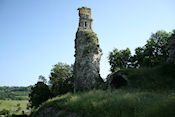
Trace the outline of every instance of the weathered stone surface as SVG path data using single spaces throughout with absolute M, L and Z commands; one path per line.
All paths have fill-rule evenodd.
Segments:
M 107 78 L 108 84 L 108 88 L 111 89 L 115 89 L 119 88 L 123 86 L 125 86 L 129 84 L 128 82 L 128 78 L 127 77 L 124 73 L 124 72 L 120 70 L 114 73 L 107 77 L 109 78 Z
M 168 48 L 169 56 L 167 61 L 171 63 L 175 63 L 175 34 L 173 34 L 170 38 L 168 42 Z
M 75 55 L 74 74 L 75 79 L 74 83 L 75 91 L 84 91 L 93 89 L 99 86 L 99 82 L 101 79 L 101 78 L 99 74 L 100 67 L 99 69 L 100 64 L 100 62 L 99 64 L 101 58 L 102 52 L 101 48 L 100 48 L 98 43 L 98 39 L 96 35 L 92 30 L 92 21 L 90 13 L 90 9 L 85 7 L 81 7 L 83 8 L 79 8 L 79 15 L 80 17 L 78 30 L 76 34 L 75 45 Z

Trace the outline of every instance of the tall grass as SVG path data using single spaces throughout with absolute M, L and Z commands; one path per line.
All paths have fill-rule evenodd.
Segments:
M 65 110 L 68 112 L 74 112 L 78 114 L 83 117 L 174 117 L 175 115 L 175 92 L 173 91 L 168 92 L 170 93 L 164 92 L 151 92 L 138 90 L 128 89 L 118 89 L 120 90 L 110 91 L 106 91 L 96 90 L 84 93 L 74 94 L 67 94 L 63 96 L 54 98 L 44 103 L 38 110 L 39 113 L 43 108 L 51 106 L 60 110 Z
M 98 90 L 94 90 L 89 92 L 85 92 L 74 94 L 69 93 L 65 95 L 51 99 L 44 103 L 37 109 L 35 113 L 35 117 L 45 108 L 52 107 L 58 110 L 64 110 L 66 115 L 69 111 L 70 112 L 76 113 L 82 117 L 175 117 L 175 79 L 175 64 L 165 64 L 152 68 L 128 69 L 124 70 L 128 78 L 129 86 L 121 89 L 104 91 Z
M 134 88 L 149 89 L 155 90 L 170 89 L 175 89 L 175 65 L 173 64 L 166 64 L 151 68 L 144 68 L 136 69 L 132 68 L 134 69 L 125 69 L 124 72 L 125 72 L 127 76 L 129 81 L 130 87 Z

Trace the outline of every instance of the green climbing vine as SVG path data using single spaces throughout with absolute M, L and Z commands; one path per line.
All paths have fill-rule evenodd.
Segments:
M 83 56 L 85 56 L 90 53 L 92 53 L 90 52 L 98 49 L 96 49 L 99 45 L 98 44 L 98 40 L 97 36 L 94 32 L 90 31 L 85 31 L 85 34 L 87 38 L 85 42 L 86 42 L 87 46 L 85 47 L 83 52 Z
M 95 33 L 91 31 L 85 31 L 85 35 L 87 36 L 87 42 L 88 42 L 94 45 L 95 46 L 99 45 L 98 44 L 98 41 L 96 33 Z

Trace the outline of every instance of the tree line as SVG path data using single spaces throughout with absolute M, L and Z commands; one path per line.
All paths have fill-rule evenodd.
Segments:
M 114 72 L 120 69 L 127 68 L 133 68 L 148 67 L 152 67 L 165 63 L 168 57 L 168 41 L 173 34 L 175 34 L 175 30 L 171 31 L 173 32 L 159 31 L 155 32 L 157 33 L 152 33 L 149 39 L 143 47 L 137 47 L 135 50 L 135 54 L 131 56 L 131 52 L 129 48 L 127 48 L 123 50 L 119 50 L 116 48 L 111 52 L 109 53 L 109 57 L 108 57 L 111 68 L 110 67 L 111 72 Z
M 1 86 L 0 89 L 0 100 L 24 100 L 29 99 L 24 97 L 24 96 L 28 96 L 29 93 L 31 89 L 31 86 L 25 87 L 16 87 L 12 86 L 12 87 L 5 86 Z

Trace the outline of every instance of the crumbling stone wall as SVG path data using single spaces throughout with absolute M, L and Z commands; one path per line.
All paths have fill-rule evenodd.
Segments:
M 123 86 L 129 85 L 128 79 L 124 72 L 121 70 L 118 71 L 113 73 L 107 77 L 108 90 L 109 89 L 115 89 L 119 88 Z
M 90 9 L 85 7 L 83 7 L 78 9 L 80 18 L 79 21 L 79 25 L 78 30 L 76 34 L 75 45 L 75 56 L 74 71 L 74 75 L 75 79 L 74 84 L 75 91 L 85 91 L 90 90 L 96 88 L 100 85 L 101 78 L 99 73 L 100 69 L 100 61 L 102 53 L 102 51 L 100 47 L 99 46 L 98 39 L 96 35 L 92 30 L 92 22 Z

